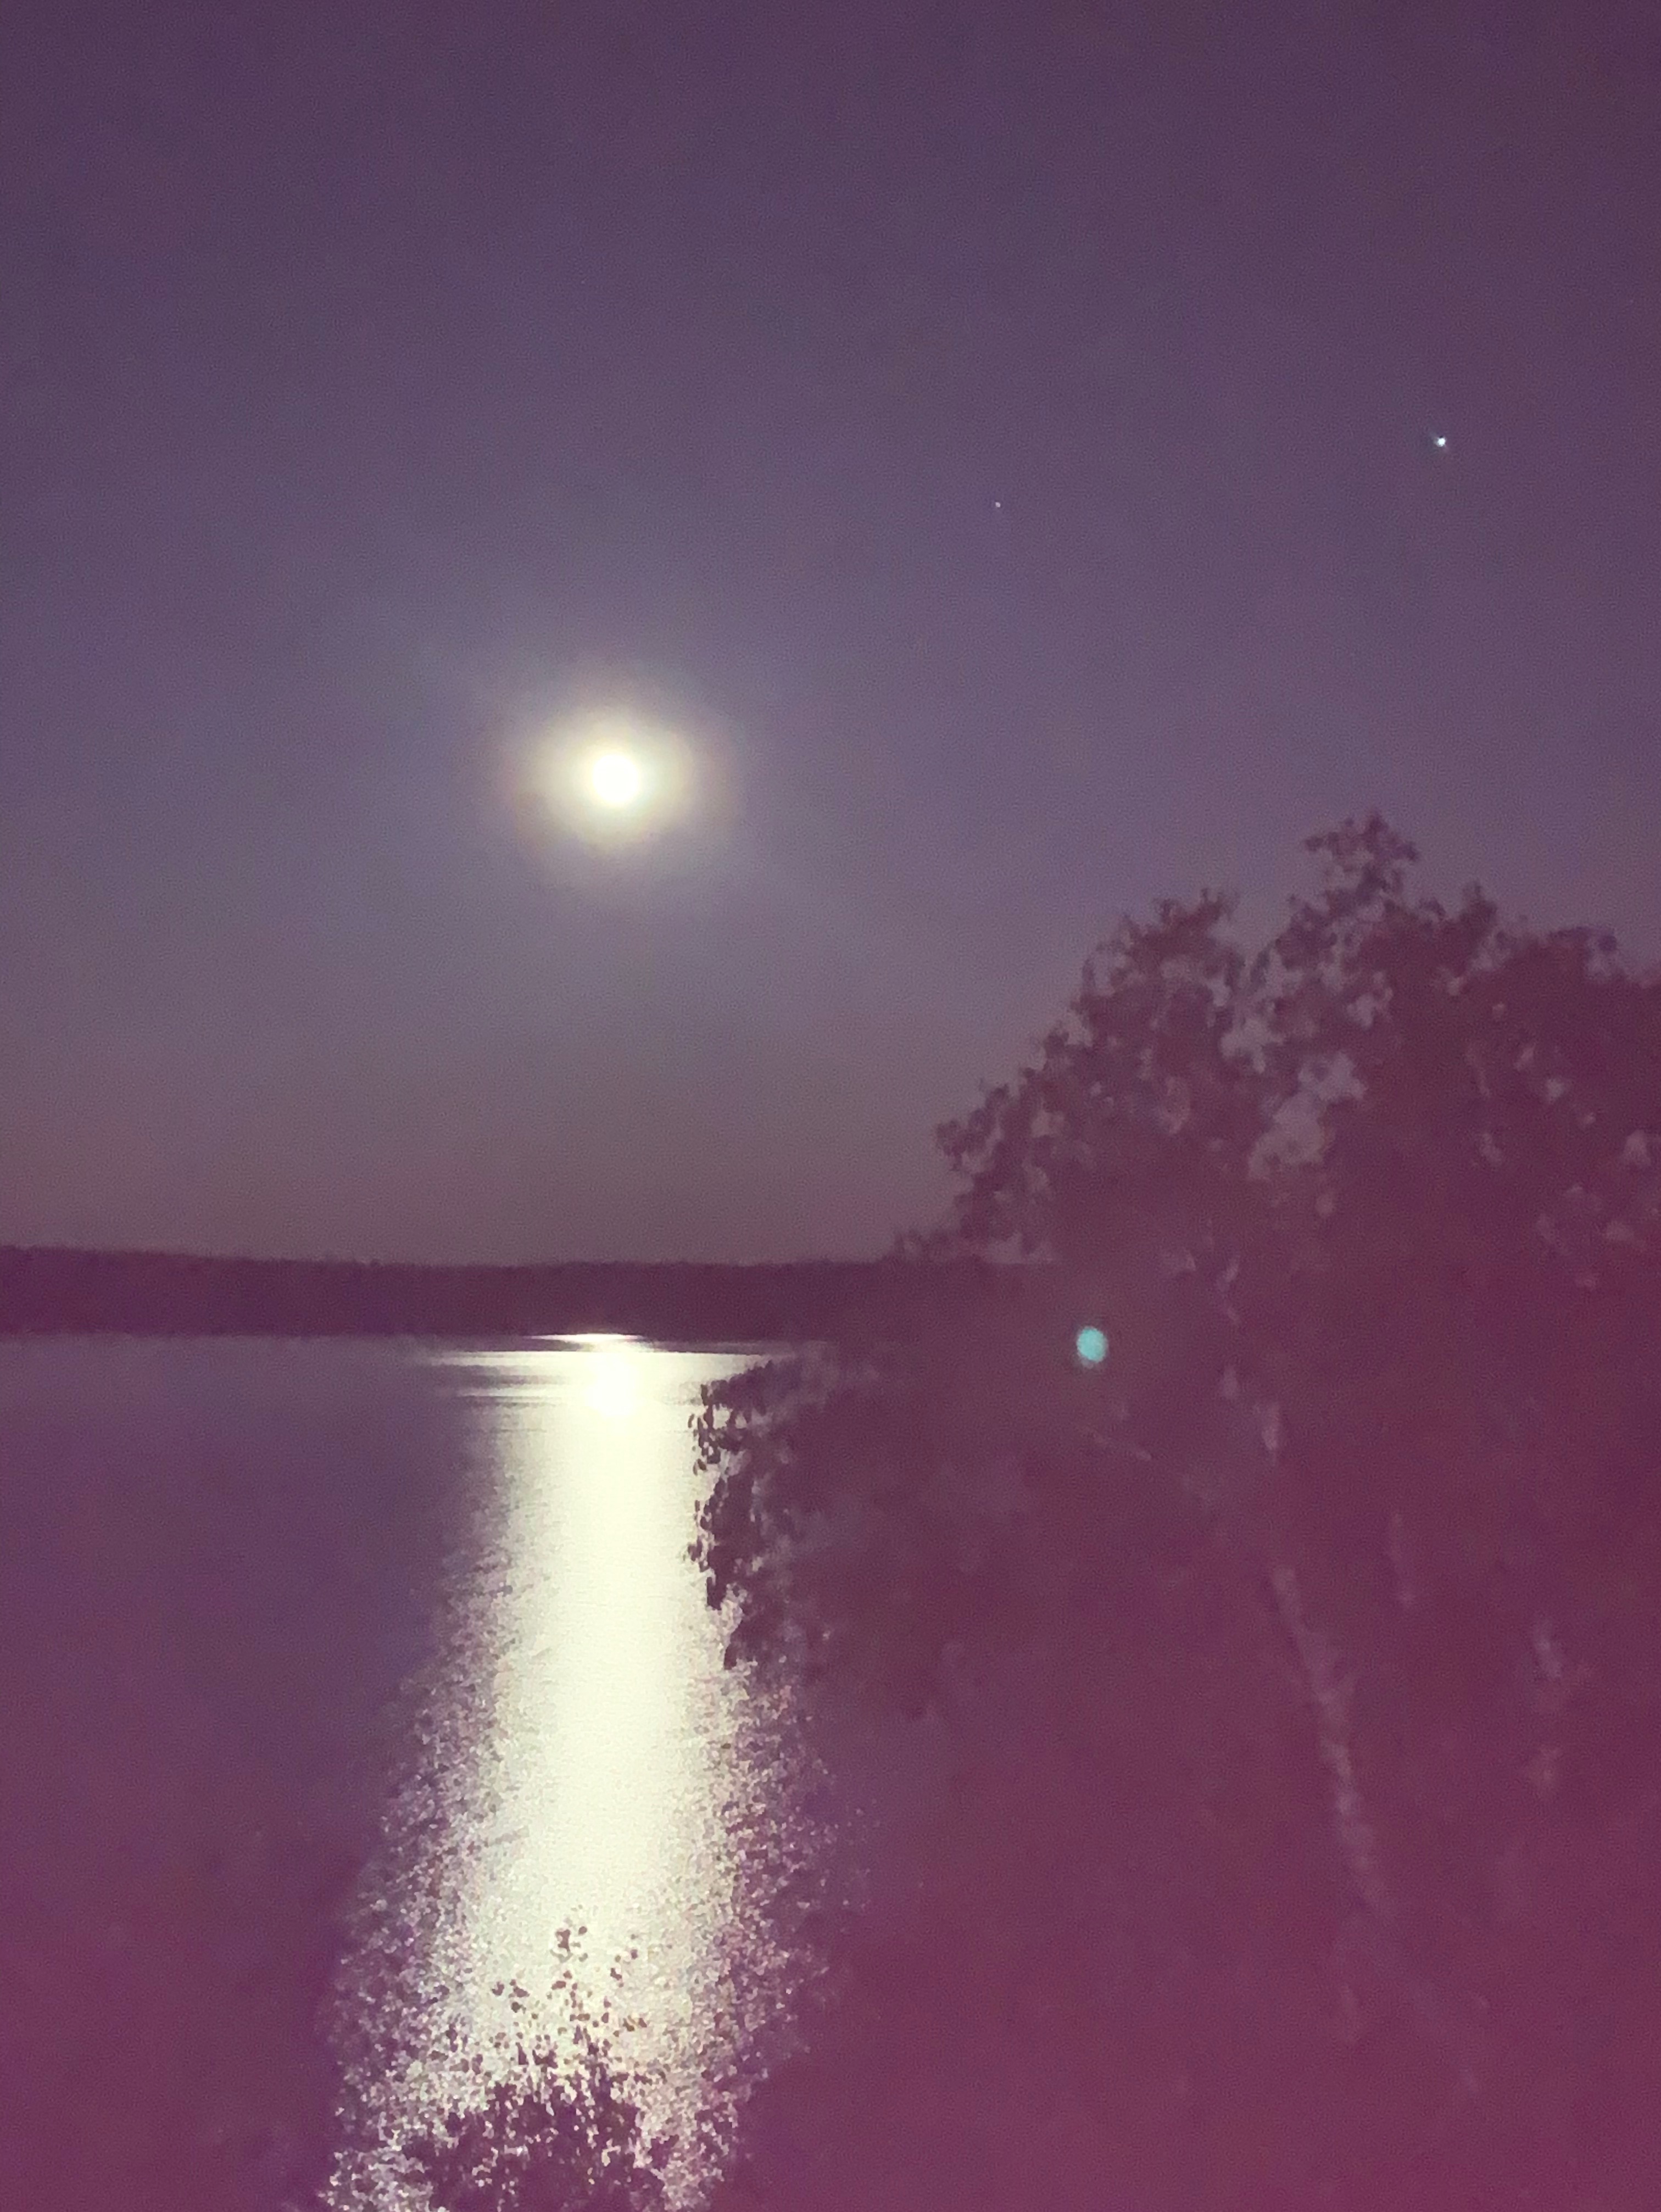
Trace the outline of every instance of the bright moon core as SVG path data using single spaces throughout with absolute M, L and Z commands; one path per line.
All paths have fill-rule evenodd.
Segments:
M 586 782 L 594 800 L 607 810 L 623 811 L 635 805 L 643 793 L 644 776 L 639 763 L 625 751 L 610 749 L 595 754 L 587 764 Z
M 692 815 L 703 785 L 689 744 L 678 730 L 624 708 L 611 708 L 584 714 L 527 738 L 521 755 L 524 796 L 541 818 L 577 842 L 615 854 L 647 842 Z

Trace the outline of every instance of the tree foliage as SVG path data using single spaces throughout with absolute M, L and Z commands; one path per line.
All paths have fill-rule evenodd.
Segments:
M 496 2039 L 489 2062 L 481 2052 L 473 2062 L 481 2093 L 449 2111 L 403 2145 L 404 2159 L 435 2212 L 664 2212 L 666 2142 L 648 2138 L 639 2103 L 618 2065 L 609 2006 L 593 2013 L 569 1966 L 555 1983 L 569 2015 L 567 2048 L 525 2032 L 528 1993 L 518 1984 L 497 1991 L 508 1997 L 514 2030 Z M 559 1945 L 569 1960 L 573 1939 L 563 1930 Z
M 735 1653 L 786 1649 L 821 1667 L 943 1648 L 1003 1617 L 1025 1527 L 1047 1552 L 1050 1531 L 1036 1503 L 1062 1510 L 1091 1465 L 1090 1515 L 1197 1496 L 1249 1515 L 1366 1522 L 1377 1538 L 1470 1549 L 1472 1565 L 1572 1559 L 1578 1571 L 1628 1574 L 1632 1556 L 1609 1519 L 1616 1495 L 1643 1521 L 1648 1493 L 1585 1480 L 1588 1467 L 1628 1466 L 1656 1407 L 1640 1346 L 1652 1340 L 1661 1228 L 1661 987 L 1621 967 L 1610 940 L 1585 931 L 1512 932 L 1475 890 L 1454 912 L 1405 893 L 1413 850 L 1375 817 L 1311 840 L 1324 882 L 1252 960 L 1227 935 L 1232 902 L 1213 893 L 1121 927 L 1029 1065 L 940 1134 L 959 1187 L 946 1224 L 911 1249 L 1035 1262 L 1022 1300 L 954 1304 L 902 1340 L 776 1362 L 708 1391 L 698 1438 L 715 1484 L 697 1547 L 717 1605 L 733 1600 Z M 1114 1347 L 1102 1376 L 1068 1371 L 1074 1324 L 1099 1318 Z M 1566 1524 L 1588 1543 L 1563 1552 Z
M 1607 2013 L 1630 1981 L 1615 1963 L 1639 1869 L 1630 1838 L 1655 1804 L 1661 1565 L 1661 979 L 1634 974 L 1604 933 L 1510 926 L 1478 888 L 1451 908 L 1409 890 L 1415 851 L 1375 814 L 1308 840 L 1321 879 L 1255 955 L 1234 939 L 1232 901 L 1211 891 L 1120 925 L 1025 1066 L 939 1134 L 957 1187 L 947 1217 L 911 1254 L 1011 1263 L 1019 1297 L 944 1302 L 925 1324 L 758 1368 L 707 1391 L 697 1437 L 712 1486 L 695 1549 L 740 1655 L 921 1705 L 1028 1661 L 1053 1685 L 1048 1725 L 1080 1771 L 1141 1774 L 1168 1852 L 1196 1851 L 1189 1903 L 1227 1891 L 1247 1917 L 1295 1864 L 1281 1929 L 1320 1927 L 1321 1985 L 1348 2039 L 1393 2007 L 1464 2100 L 1548 2100 L 1573 2075 L 1567 1992 Z M 1074 1328 L 1104 1327 L 1112 1355 L 1098 1372 L 1070 1359 Z M 1554 1892 L 1570 1881 L 1603 1885 L 1597 1911 L 1553 1911 Z

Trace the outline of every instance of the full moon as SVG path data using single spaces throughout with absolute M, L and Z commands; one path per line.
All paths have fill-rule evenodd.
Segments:
M 646 780 L 640 763 L 632 754 L 619 748 L 610 747 L 594 753 L 586 763 L 586 781 L 590 793 L 597 805 L 611 811 L 624 811 L 638 803 L 643 793 Z
M 677 724 L 623 702 L 578 709 L 527 732 L 515 749 L 520 792 L 530 823 L 549 826 L 569 839 L 618 858 L 646 849 L 678 827 L 691 829 L 707 817 L 711 777 L 707 757 Z

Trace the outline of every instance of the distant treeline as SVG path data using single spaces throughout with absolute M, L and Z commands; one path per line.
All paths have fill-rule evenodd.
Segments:
M 0 1246 L 0 1335 L 84 1334 L 192 1335 L 512 1337 L 593 1331 L 623 1332 L 681 1342 L 745 1342 L 837 1337 L 883 1316 L 897 1320 L 941 1297 L 990 1292 L 995 1270 L 892 1260 L 741 1264 L 595 1262 L 517 1266 L 446 1266 L 336 1261 L 295 1261 Z

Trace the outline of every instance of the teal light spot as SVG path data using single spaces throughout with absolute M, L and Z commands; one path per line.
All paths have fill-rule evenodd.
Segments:
M 1105 1360 L 1109 1348 L 1108 1338 L 1102 1329 L 1093 1325 L 1088 1325 L 1080 1329 L 1075 1339 L 1075 1349 L 1078 1358 L 1086 1366 L 1098 1366 Z

